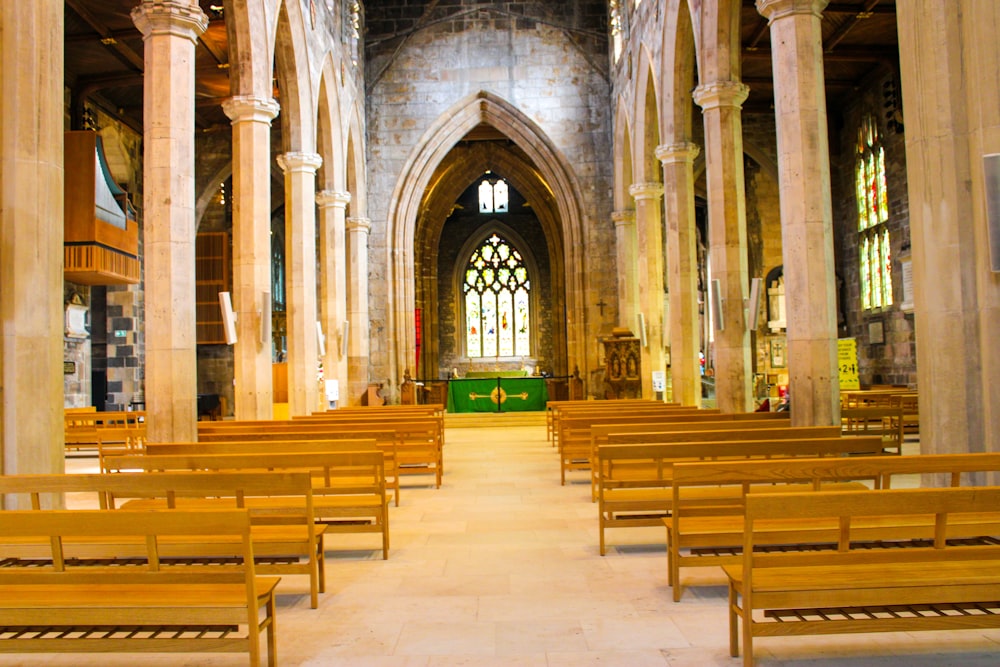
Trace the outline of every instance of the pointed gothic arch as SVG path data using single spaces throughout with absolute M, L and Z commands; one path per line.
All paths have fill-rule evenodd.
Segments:
M 565 273 L 566 348 L 568 358 L 586 364 L 583 296 L 587 262 L 583 248 L 585 236 L 581 189 L 570 164 L 539 126 L 513 105 L 495 94 L 483 91 L 466 97 L 445 113 L 424 133 L 415 150 L 407 160 L 393 192 L 387 234 L 388 281 L 391 286 L 388 331 L 395 354 L 391 361 L 390 380 L 394 383 L 410 365 L 416 349 L 413 322 L 416 298 L 416 280 L 414 258 L 416 228 L 424 201 L 424 194 L 438 167 L 463 136 L 482 123 L 490 125 L 509 139 L 527 157 L 551 196 L 557 217 L 560 246 L 563 250 Z

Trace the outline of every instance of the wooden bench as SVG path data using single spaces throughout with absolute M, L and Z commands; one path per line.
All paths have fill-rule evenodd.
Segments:
M 859 455 L 876 455 L 881 453 L 881 441 L 879 437 L 857 438 L 830 437 L 781 440 L 752 440 L 689 442 L 655 444 L 606 445 L 599 448 L 598 512 L 599 516 L 599 549 L 602 556 L 606 553 L 606 530 L 612 528 L 662 526 L 662 520 L 670 515 L 672 504 L 672 469 L 675 462 L 696 460 L 838 456 L 850 454 Z M 739 495 L 740 489 L 733 489 L 727 493 Z
M 231 439 L 322 439 L 340 437 L 371 437 L 372 432 L 391 432 L 396 453 L 398 473 L 402 475 L 433 474 L 436 488 L 440 488 L 443 478 L 443 463 L 444 429 L 436 418 L 405 418 L 374 421 L 370 419 L 344 420 L 335 422 L 306 420 L 218 422 L 199 422 L 199 441 L 205 442 Z
M 385 481 L 384 458 L 380 451 L 352 451 L 352 452 L 244 454 L 163 455 L 158 456 L 136 455 L 109 457 L 105 460 L 105 472 L 226 471 L 310 471 L 313 481 L 313 500 L 315 519 L 327 525 L 325 533 L 377 533 L 381 534 L 383 559 L 388 559 L 390 542 L 388 504 Z
M 394 503 L 398 508 L 400 500 L 400 490 L 399 477 L 397 472 L 395 444 L 390 433 L 380 447 L 375 438 L 279 440 L 266 439 L 258 440 L 233 440 L 202 442 L 147 443 L 144 452 L 150 455 L 240 454 L 275 453 L 298 453 L 344 451 L 381 451 L 385 458 L 386 488 L 393 493 Z
M 593 428 L 591 458 L 596 459 L 598 447 L 610 444 L 664 444 L 681 442 L 730 441 L 749 440 L 783 440 L 821 438 L 835 438 L 841 435 L 838 426 L 816 426 L 792 427 L 789 422 L 765 420 L 742 420 L 738 421 L 664 424 L 653 427 L 647 425 L 606 427 L 602 425 Z M 592 500 L 596 501 L 599 469 L 593 465 L 591 472 Z
M 246 508 L 250 512 L 256 571 L 261 574 L 306 574 L 309 578 L 310 599 L 312 608 L 318 607 L 318 594 L 325 590 L 325 566 L 323 543 L 324 524 L 315 524 L 311 476 L 304 473 L 151 473 L 18 475 L 0 476 L 0 495 L 23 496 L 33 510 L 61 506 L 68 494 L 88 496 L 94 508 L 115 509 L 122 500 L 135 509 L 213 509 Z M 180 543 L 174 540 L 161 546 L 160 557 L 189 562 L 218 562 L 240 557 L 239 541 L 209 538 L 192 543 Z M 141 548 L 128 553 L 119 544 L 112 553 L 98 543 L 64 542 L 64 554 L 82 558 L 127 562 L 143 556 Z M 6 557 L 23 559 L 32 555 L 23 545 L 13 544 L 0 535 L 0 545 Z
M 902 454 L 902 448 L 904 437 L 904 426 L 903 411 L 901 407 L 871 406 L 841 408 L 842 431 L 844 435 L 879 435 L 883 438 L 885 450 L 889 453 Z
M 578 407 L 598 407 L 602 404 L 598 401 L 587 399 L 575 399 L 573 400 L 550 400 L 546 402 L 546 426 L 547 440 L 554 441 L 555 437 L 555 425 L 558 420 L 557 415 L 559 411 L 567 408 Z M 628 406 L 635 404 L 648 404 L 659 403 L 650 399 L 615 399 L 613 404 L 619 407 Z M 604 401 L 604 403 L 609 403 L 612 401 Z
M 903 476 L 934 476 L 933 483 L 955 486 L 974 482 L 991 472 L 1000 471 L 1000 453 L 971 454 L 887 456 L 810 459 L 785 459 L 675 463 L 672 473 L 672 513 L 664 522 L 667 528 L 668 582 L 672 587 L 674 600 L 678 601 L 682 594 L 681 568 L 713 566 L 740 563 L 742 556 L 745 494 L 750 491 L 769 491 L 777 484 L 803 486 L 808 490 L 830 489 L 834 486 L 862 482 L 875 489 L 888 489 Z M 768 534 L 758 533 L 758 548 L 804 549 L 831 548 L 836 544 L 836 525 L 826 525 L 810 519 L 770 522 Z M 871 544 L 888 534 L 888 526 L 880 521 L 871 537 Z M 978 537 L 975 526 L 967 532 L 948 536 L 967 538 Z M 956 525 L 956 529 L 966 530 L 966 525 Z
M 968 515 L 995 513 L 1000 505 L 1000 487 L 828 492 L 793 494 L 750 494 L 746 499 L 742 563 L 723 567 L 729 580 L 729 630 L 731 656 L 739 656 L 741 632 L 744 667 L 754 666 L 753 639 L 759 637 L 895 631 L 948 630 L 1000 627 L 1000 542 L 969 544 L 946 539 L 953 524 Z M 837 525 L 836 549 L 810 552 L 762 552 L 756 549 L 760 535 L 768 533 L 768 522 L 790 520 L 833 522 Z M 864 546 L 870 535 L 869 525 L 880 517 L 893 524 L 910 517 L 925 523 L 926 546 L 871 549 Z M 858 521 L 866 527 L 860 540 L 855 534 Z M 983 526 L 981 532 L 997 530 L 997 525 Z
M 690 421 L 713 420 L 721 415 L 715 410 L 702 411 L 694 408 L 676 408 L 665 409 L 661 407 L 650 411 L 645 409 L 610 412 L 600 411 L 589 413 L 582 413 L 571 412 L 562 416 L 557 425 L 556 445 L 559 453 L 561 484 L 565 484 L 566 472 L 591 470 L 591 459 L 590 445 L 592 428 L 598 425 L 629 425 L 637 423 L 672 423 L 678 421 Z
M 146 438 L 145 411 L 118 411 L 106 412 L 88 411 L 84 412 L 66 411 L 64 418 L 64 445 L 67 452 L 89 450 L 95 450 L 100 458 L 106 453 L 120 453 L 128 451 L 140 451 Z
M 35 567 L 0 567 L 0 652 L 26 654 L 58 652 L 247 652 L 251 667 L 261 664 L 260 636 L 266 637 L 267 665 L 277 665 L 274 590 L 280 578 L 255 574 L 250 518 L 246 510 L 173 512 L 82 510 L 0 511 L 0 534 L 6 539 L 35 540 L 39 547 L 47 550 L 45 562 Z M 174 539 L 193 542 L 223 536 L 240 544 L 239 559 L 228 565 L 173 564 L 160 556 L 161 545 Z M 63 556 L 65 541 L 95 539 L 109 544 L 117 540 L 143 548 L 145 567 L 80 564 Z

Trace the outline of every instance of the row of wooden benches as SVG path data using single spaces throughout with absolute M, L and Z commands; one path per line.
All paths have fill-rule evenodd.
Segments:
M 97 447 L 103 474 L 1 476 L 0 493 L 6 504 L 33 509 L 0 512 L 0 628 L 0 652 L 93 651 L 245 651 L 253 666 L 260 662 L 260 636 L 265 636 L 268 665 L 276 664 L 274 591 L 282 574 L 307 575 L 312 607 L 325 589 L 324 536 L 329 533 L 380 532 L 383 558 L 390 554 L 387 480 L 399 504 L 399 474 L 432 473 L 439 487 L 443 470 L 443 411 L 440 405 L 415 409 L 346 410 L 282 422 L 230 422 L 200 425 L 199 443 L 143 443 L 141 439 L 117 440 L 109 435 L 113 429 L 137 426 L 116 423 L 122 412 L 107 418 L 96 412 L 66 419 L 80 437 L 67 439 L 68 447 Z M 69 494 L 87 496 L 99 510 L 56 510 Z M 84 431 L 110 437 L 85 438 Z

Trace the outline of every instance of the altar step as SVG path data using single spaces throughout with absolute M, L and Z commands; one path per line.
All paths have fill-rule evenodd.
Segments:
M 515 426 L 535 426 L 544 427 L 546 422 L 545 412 L 541 411 L 534 412 L 510 412 L 494 413 L 490 412 L 468 413 L 445 413 L 445 428 L 491 428 Z

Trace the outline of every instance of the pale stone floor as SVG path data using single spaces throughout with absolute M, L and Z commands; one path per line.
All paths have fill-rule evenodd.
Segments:
M 686 581 L 703 584 L 686 589 L 682 602 L 673 604 L 666 580 L 664 539 L 659 529 L 610 531 L 608 556 L 598 556 L 596 506 L 589 501 L 589 486 L 582 481 L 561 488 L 555 451 L 546 441 L 543 426 L 513 426 L 501 428 L 448 428 L 444 487 L 426 487 L 421 477 L 405 478 L 401 506 L 391 510 L 392 549 L 386 562 L 373 550 L 375 535 L 331 539 L 327 546 L 352 549 L 327 552 L 328 587 L 316 611 L 309 608 L 305 577 L 285 577 L 279 587 L 278 652 L 280 665 L 395 667 L 456 666 L 579 667 L 583 666 L 738 667 L 742 662 L 728 655 L 724 578 L 719 569 L 707 568 L 687 573 Z M 972 630 L 955 633 L 938 632 L 767 639 L 757 641 L 758 664 L 764 667 L 927 667 L 1000 665 L 1000 633 Z M 246 665 L 245 655 L 132 655 L 0 657 L 0 665 Z M 93 468 L 93 460 L 73 460 L 67 465 L 70 471 Z

